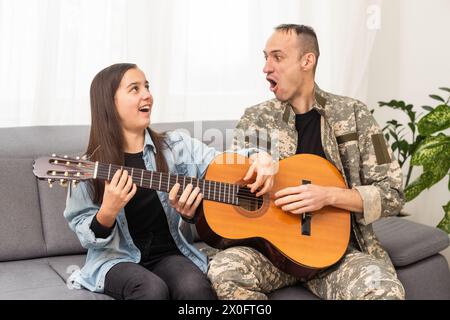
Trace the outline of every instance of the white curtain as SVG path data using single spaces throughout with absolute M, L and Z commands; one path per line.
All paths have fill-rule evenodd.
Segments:
M 364 100 L 367 86 L 363 81 L 376 32 L 380 25 L 380 13 L 381 0 L 276 0 L 131 0 L 0 0 L 0 127 L 16 126 L 90 124 L 89 93 L 90 82 L 97 72 L 112 63 L 123 62 L 135 62 L 146 74 L 155 99 L 152 122 L 163 122 L 193 120 L 238 119 L 245 108 L 272 97 L 262 71 L 264 61 L 262 52 L 266 40 L 275 26 L 281 23 L 307 24 L 314 27 L 318 35 L 321 54 L 317 71 L 317 82 L 322 88 L 339 94 L 350 95 Z

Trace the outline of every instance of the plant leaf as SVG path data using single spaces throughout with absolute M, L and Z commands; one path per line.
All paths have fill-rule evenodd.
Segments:
M 422 106 L 423 109 L 430 112 L 434 110 L 434 109 L 430 106 L 425 105 L 427 106 Z
M 405 108 L 405 102 L 403 101 L 392 100 L 389 102 L 385 102 L 379 101 L 378 103 L 380 107 L 387 106 L 391 107 L 395 109 L 399 109 L 404 110 Z
M 427 188 L 427 183 L 432 177 L 432 173 L 430 172 L 424 172 L 417 178 L 407 186 L 406 187 L 404 191 L 405 195 L 405 200 L 408 202 L 412 200 L 418 196 L 421 192 Z
M 395 132 L 391 129 L 389 129 L 389 133 L 392 135 L 395 140 L 398 140 L 398 136 L 397 136 L 396 132 Z
M 436 136 L 430 136 L 424 139 L 417 147 L 411 159 L 411 165 L 436 165 L 436 161 L 441 158 L 448 161 L 450 164 L 450 137 L 442 133 L 441 133 Z
M 424 190 L 429 188 L 439 181 L 447 174 L 448 170 L 448 165 L 446 168 L 442 166 L 438 166 L 436 167 L 432 167 L 424 168 L 424 172 L 416 179 L 407 186 L 404 191 L 405 193 L 405 197 L 406 201 L 411 201 L 420 194 Z
M 411 144 L 411 148 L 410 152 L 411 156 L 415 151 L 417 148 L 422 142 L 426 137 L 419 134 L 416 138 L 416 140 Z
M 396 141 L 392 144 L 391 149 L 392 147 L 392 151 L 395 151 L 398 147 L 398 143 L 400 142 Z
M 391 126 L 395 128 L 394 129 L 400 126 L 402 126 L 402 124 L 399 124 L 397 120 L 394 119 L 386 122 Z
M 425 172 L 431 172 L 433 176 L 430 176 L 430 180 L 427 183 L 427 188 L 430 188 L 445 177 L 449 171 L 450 167 L 450 162 L 443 162 L 441 158 L 438 162 L 433 165 L 427 165 L 423 167 Z
M 446 232 L 449 234 L 450 234 L 450 200 L 446 205 L 442 206 L 442 207 L 444 211 L 444 216 L 437 226 L 437 227 Z
M 445 87 L 441 87 L 438 89 L 449 92 L 450 94 L 450 88 Z
M 403 153 L 407 153 L 407 152 L 409 149 L 409 145 L 407 141 L 405 140 L 400 140 L 399 143 L 399 148 Z
M 445 100 L 441 97 L 437 95 L 433 94 L 429 95 L 430 98 L 431 96 L 431 98 L 445 103 Z
M 421 135 L 430 135 L 438 131 L 444 130 L 450 127 L 450 105 L 442 104 L 437 107 L 427 115 L 420 119 L 417 125 Z

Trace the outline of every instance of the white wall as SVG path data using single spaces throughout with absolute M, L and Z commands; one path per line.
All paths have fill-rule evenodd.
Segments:
M 262 51 L 268 37 L 273 31 L 273 27 L 281 23 L 300 23 L 313 25 L 319 37 L 322 50 L 317 80 L 324 89 L 343 94 L 353 96 L 367 67 L 376 30 L 368 26 L 367 21 L 377 15 L 369 12 L 370 7 L 379 8 L 380 0 L 179 0 L 95 0 L 73 0 L 69 1 L 49 0 L 0 0 L 0 127 L 39 125 L 90 124 L 89 93 L 90 82 L 97 72 L 114 62 L 136 62 L 147 75 L 155 103 L 152 113 L 152 122 L 167 122 L 192 120 L 237 119 L 242 115 L 244 108 L 272 97 L 263 73 L 264 57 Z
M 446 0 L 397 0 L 383 2 L 381 18 L 381 27 L 376 38 L 366 79 L 368 85 L 367 104 L 376 109 L 375 116 L 381 125 L 394 117 L 406 124 L 406 117 L 402 117 L 400 112 L 386 112 L 386 108 L 378 109 L 377 101 L 403 100 L 414 105 L 416 111 L 423 111 L 420 105 L 435 105 L 436 101 L 427 96 L 433 93 L 444 94 L 438 87 L 450 87 L 450 43 L 449 39 L 450 29 L 448 22 L 450 15 L 450 1 Z M 436 226 L 443 216 L 442 206 L 450 200 L 450 194 L 447 186 L 449 177 L 445 177 L 441 182 L 424 192 L 412 201 L 406 204 L 405 210 L 411 214 L 411 220 L 432 226 Z M 450 248 L 443 252 L 450 262 Z M 420 173 L 420 169 L 416 168 L 416 176 Z

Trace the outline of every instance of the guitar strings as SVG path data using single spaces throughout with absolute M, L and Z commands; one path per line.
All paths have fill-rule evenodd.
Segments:
M 248 200 L 252 204 L 257 204 L 261 205 L 264 201 L 261 197 L 256 197 L 255 193 L 251 193 L 249 188 L 234 184 L 210 180 L 202 180 L 204 181 L 210 184 L 213 182 L 223 186 L 226 186 L 222 189 L 223 188 L 219 188 L 219 192 L 216 185 L 216 194 L 219 202 L 222 202 L 234 204 L 234 198 L 242 199 L 243 200 Z M 144 170 L 144 172 L 148 174 L 149 172 L 161 175 L 161 185 L 160 189 L 167 189 L 171 182 L 177 183 L 172 180 L 178 176 L 176 175 L 171 175 L 170 178 L 169 184 L 166 183 L 169 177 L 169 173 L 165 173 L 154 171 Z M 131 171 L 132 168 L 125 167 L 117 165 L 111 165 L 111 169 L 115 169 L 114 173 L 115 172 L 120 169 Z M 108 169 L 99 167 L 97 172 L 105 175 L 111 171 Z M 132 177 L 134 183 L 139 184 L 140 178 L 136 177 Z M 143 177 L 141 182 L 150 182 L 154 179 L 149 179 Z M 214 193 L 209 190 L 209 195 L 211 198 L 206 200 L 217 200 L 210 195 Z M 177 195 L 181 195 L 184 190 L 182 189 L 178 191 Z M 239 187 L 239 192 L 236 194 L 235 186 Z M 228 190 L 233 189 L 232 193 L 225 190 L 228 185 Z M 185 177 L 192 179 L 201 180 L 195 177 Z M 188 182 L 194 185 L 196 184 L 192 182 Z M 68 176 L 66 179 L 71 180 Z M 136 170 L 142 170 L 141 168 Z M 198 187 L 201 184 L 197 184 Z M 230 186 L 234 186 L 231 189 Z M 156 189 L 155 187 L 150 189 Z M 154 180 L 155 182 L 158 180 Z
M 250 192 L 248 188 L 240 188 L 239 192 L 236 195 L 236 191 L 234 187 L 239 185 L 222 182 L 218 182 L 210 180 L 204 180 L 211 184 L 211 182 L 217 183 L 226 187 L 224 188 L 220 188 L 220 191 L 218 191 L 216 186 L 216 191 L 215 195 L 220 199 L 230 199 L 231 203 L 233 197 L 237 197 L 241 199 L 252 200 L 260 203 L 264 202 L 262 198 L 256 197 L 256 195 Z M 176 175 L 171 176 L 168 185 L 167 181 L 169 177 L 167 173 L 155 173 L 161 175 L 161 189 L 168 189 L 168 186 L 170 186 L 170 182 L 176 182 Z M 160 180 L 149 179 L 142 176 L 142 181 L 147 183 L 147 181 L 149 186 L 151 181 L 156 184 Z M 105 175 L 107 175 L 109 171 L 101 168 L 99 168 L 98 173 Z M 133 177 L 133 182 L 137 182 L 141 180 L 139 177 Z M 224 190 L 228 186 L 228 190 L 233 189 L 232 192 Z M 210 190 L 209 195 L 214 194 Z M 195 183 L 191 183 L 195 187 Z M 183 192 L 183 189 L 178 192 Z M 193 177 L 191 179 L 198 179 Z M 163 179 L 164 175 L 167 176 Z M 191 177 L 186 177 L 190 179 Z M 227 200 L 223 202 L 228 202 Z M 200 183 L 197 185 L 200 186 Z M 229 186 L 233 186 L 230 188 Z M 123 169 L 127 170 L 126 168 Z
M 211 184 L 211 182 L 218 183 L 225 186 L 225 188 L 220 188 L 220 191 L 218 191 L 216 186 L 216 195 L 219 199 L 228 199 L 232 202 L 233 195 L 238 198 L 243 199 L 250 200 L 259 203 L 259 204 L 263 202 L 263 199 L 250 192 L 248 188 L 240 188 L 239 192 L 236 195 L 236 191 L 234 187 L 230 188 L 229 186 L 238 186 L 238 185 L 227 183 L 208 180 L 204 180 Z M 167 189 L 170 185 L 170 181 L 176 183 L 176 181 L 171 181 L 176 179 L 176 175 L 172 175 L 168 185 L 167 183 L 168 177 L 169 179 L 168 173 L 155 173 L 161 175 L 161 189 Z M 142 176 L 142 181 L 146 182 L 150 185 L 150 181 L 156 184 L 158 180 L 149 179 Z M 110 171 L 105 169 L 99 168 L 97 172 L 106 176 Z M 139 177 L 133 177 L 131 178 L 137 182 L 141 180 Z M 228 190 L 233 189 L 232 193 L 229 191 L 224 190 L 228 185 Z M 210 190 L 209 195 L 214 194 Z M 119 165 L 117 169 L 121 169 Z M 195 183 L 192 183 L 194 187 L 195 187 Z M 183 193 L 183 190 L 178 191 Z M 192 179 L 198 179 L 193 177 L 192 177 Z M 148 170 L 143 172 L 149 172 Z M 228 202 L 227 200 L 223 202 Z M 200 183 L 197 185 L 200 186 Z M 126 170 L 126 168 L 122 168 Z M 190 177 L 186 177 L 189 179 Z
M 186 177 L 189 179 L 191 178 L 191 182 L 187 182 L 190 183 L 194 186 L 200 186 L 202 183 L 195 184 L 192 179 L 201 180 L 209 183 L 209 188 L 212 182 L 217 184 L 225 186 L 224 188 L 219 188 L 221 192 L 217 191 L 215 194 L 222 194 L 220 195 L 231 193 L 225 190 L 228 185 L 228 190 L 232 189 L 235 194 L 235 187 L 239 187 L 239 194 L 243 193 L 250 196 L 251 198 L 256 197 L 253 192 L 251 193 L 249 188 L 234 184 L 229 183 L 210 180 L 199 179 L 194 177 Z M 167 181 L 169 177 L 167 173 L 163 173 L 155 172 L 161 175 L 161 186 L 167 187 Z M 170 182 L 174 184 L 177 182 L 176 177 L 176 175 L 170 175 Z M 142 181 L 153 181 L 157 182 L 159 180 L 146 178 L 144 175 Z M 98 173 L 106 174 L 109 170 L 99 169 Z M 140 181 L 139 177 L 134 176 L 133 179 Z M 184 182 L 187 181 L 183 178 Z M 152 172 L 150 171 L 144 171 L 147 172 Z M 179 181 L 178 183 L 182 184 Z M 217 189 L 217 185 L 216 186 L 216 191 Z

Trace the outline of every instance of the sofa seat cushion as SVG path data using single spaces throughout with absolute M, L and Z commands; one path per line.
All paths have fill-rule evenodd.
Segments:
M 69 289 L 64 278 L 60 276 L 72 268 L 70 266 L 77 265 L 80 261 L 84 261 L 84 256 L 72 256 L 72 258 L 54 257 L 56 258 L 46 258 L 4 262 L 0 263 L 0 300 L 33 300 L 37 299 L 41 300 L 58 300 L 99 299 L 103 300 L 112 298 L 105 295 L 94 293 L 84 290 Z M 52 265 L 56 266 L 60 270 L 57 272 Z
M 85 253 L 84 254 L 76 255 L 59 256 L 51 257 L 47 258 L 48 263 L 51 268 L 62 278 L 64 282 L 68 282 L 67 281 L 69 277 L 75 270 L 80 269 L 84 266 L 86 257 Z
M 376 234 L 382 245 L 387 251 L 395 267 L 405 266 L 431 256 L 443 250 L 449 246 L 449 235 L 439 229 L 410 221 L 405 218 L 391 217 L 389 218 L 384 218 L 374 222 L 373 227 Z
M 437 254 L 405 267 L 400 267 L 396 269 L 398 277 L 406 290 L 406 300 L 450 300 L 450 272 L 447 260 L 441 254 Z

